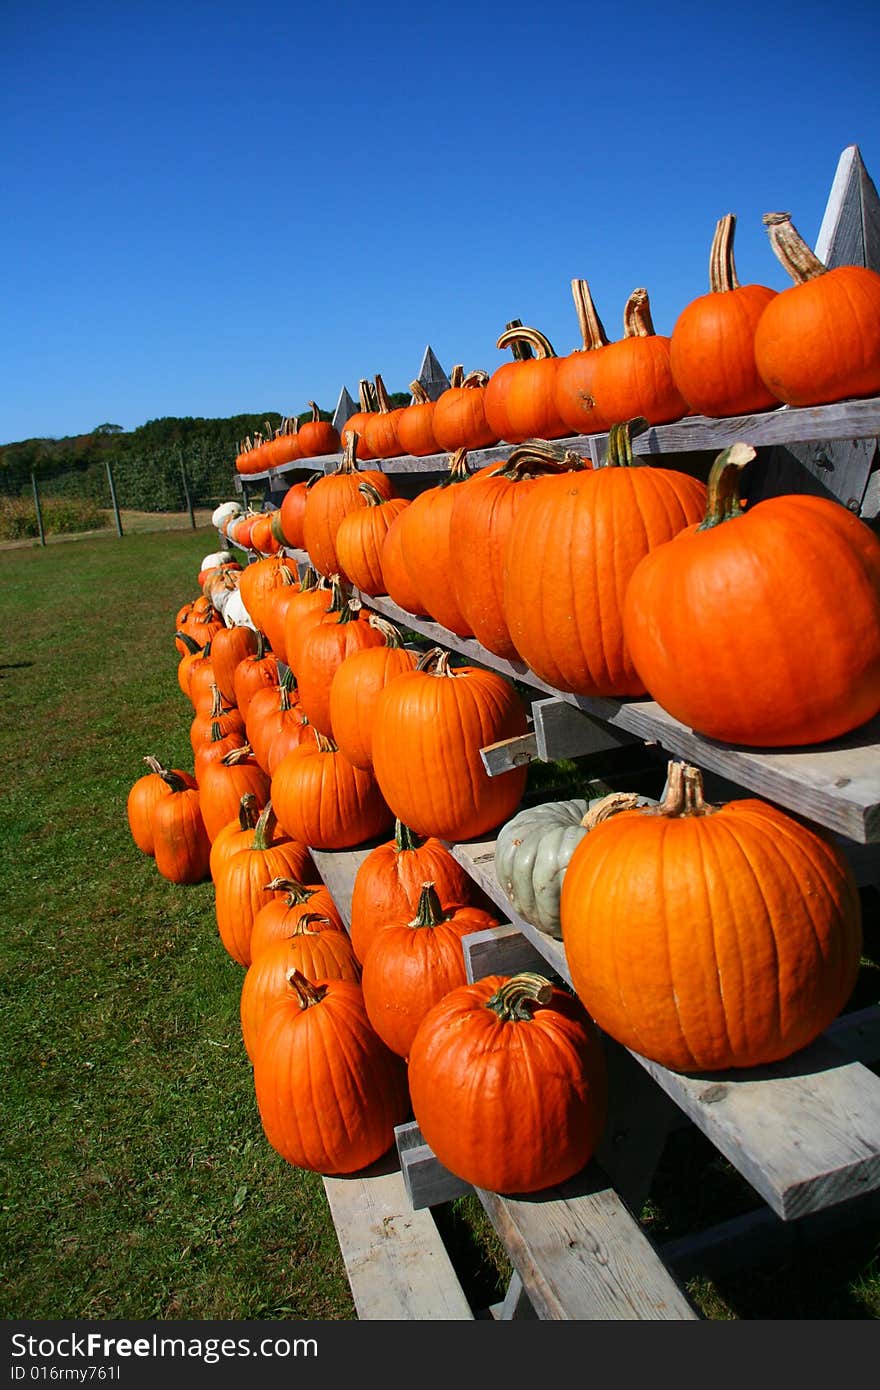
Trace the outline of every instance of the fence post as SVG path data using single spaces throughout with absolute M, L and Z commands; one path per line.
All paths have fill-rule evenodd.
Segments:
M 185 500 L 189 515 L 191 528 L 195 530 L 196 526 L 194 511 L 188 484 L 184 462 L 182 446 L 179 450 L 180 471 L 181 475 Z
M 35 508 L 39 534 L 40 544 L 45 547 L 46 543 L 43 521 L 41 511 L 37 481 L 34 473 L 32 472 L 31 477 Z
M 108 458 L 106 461 L 106 467 L 117 532 L 119 537 L 123 537 L 123 531 L 119 509 L 117 501 L 115 486 L 112 470 L 111 462 Z

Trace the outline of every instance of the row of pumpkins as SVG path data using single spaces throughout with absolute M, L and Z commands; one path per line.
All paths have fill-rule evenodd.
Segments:
M 298 428 L 294 419 L 284 419 L 279 429 L 242 444 L 235 467 L 245 474 L 340 450 L 346 430 L 358 433 L 357 456 L 361 461 L 407 455 L 420 456 L 540 438 L 545 440 L 605 431 L 617 421 L 642 415 L 652 425 L 675 421 L 688 414 L 729 417 L 786 405 L 807 406 L 880 393 L 880 274 L 866 267 L 848 266 L 827 269 L 808 248 L 785 213 L 765 215 L 772 249 L 795 283 L 781 293 L 761 284 L 739 285 L 733 254 L 734 217 L 730 214 L 718 221 L 710 255 L 709 291 L 685 306 L 669 337 L 654 332 L 647 290 L 636 288 L 624 307 L 624 337 L 609 343 L 584 279 L 571 282 L 584 346 L 558 358 L 547 338 L 536 329 L 510 324 L 495 344 L 514 356 L 491 374 L 454 367 L 448 389 L 431 402 L 418 382 L 412 383 L 413 402 L 392 410 L 380 376 L 374 388 L 361 380 L 359 408 L 339 432 L 320 417 L 313 401 L 311 421 Z
M 754 1066 L 784 1057 L 816 1038 L 843 1007 L 855 983 L 861 950 L 860 900 L 852 873 L 837 846 L 799 821 L 756 799 L 708 806 L 697 769 L 673 761 L 661 803 L 619 794 L 522 810 L 526 768 L 488 778 L 478 750 L 526 729 L 525 708 L 513 685 L 496 672 L 452 661 L 445 649 L 411 650 L 396 628 L 359 605 L 339 580 L 327 589 L 279 557 L 265 557 L 236 572 L 216 554 L 202 564 L 203 594 L 176 614 L 177 678 L 192 707 L 193 773 L 156 764 L 132 786 L 127 811 L 134 842 L 173 883 L 213 879 L 218 933 L 227 953 L 242 966 L 241 1025 L 266 1138 L 289 1163 L 326 1174 L 355 1172 L 392 1146 L 395 1126 L 412 1116 L 446 1168 L 477 1186 L 504 1192 L 539 1191 L 576 1173 L 595 1151 L 605 1124 L 608 1085 L 598 1027 L 631 1049 L 675 1069 L 702 1071 Z M 444 842 L 471 837 L 497 828 L 497 872 L 515 907 L 564 942 L 574 991 L 533 972 L 467 983 L 461 938 L 498 922 Z M 355 877 L 349 934 L 315 869 L 311 851 L 372 844 Z M 234 575 L 251 623 L 221 621 L 206 591 Z
M 642 417 L 610 428 L 607 461 L 601 466 L 557 444 L 535 440 L 519 445 L 507 459 L 470 472 L 466 450 L 451 455 L 447 478 L 410 499 L 397 495 L 392 475 L 356 464 L 357 434 L 351 434 L 337 469 L 291 485 L 275 513 L 246 513 L 233 501 L 214 512 L 220 529 L 229 539 L 283 568 L 285 548 L 304 551 L 324 585 L 338 574 L 366 598 L 387 595 L 408 614 L 430 618 L 455 635 L 476 638 L 489 654 L 524 664 L 552 688 L 589 697 L 652 697 L 672 716 L 705 736 L 741 746 L 778 747 L 819 744 L 859 728 L 880 710 L 880 539 L 868 524 L 832 499 L 800 494 L 773 497 L 748 507 L 740 499 L 741 480 L 757 451 L 740 441 L 718 455 L 706 483 L 674 468 L 634 465 L 632 438 L 646 424 Z M 211 591 L 217 605 L 236 591 L 235 577 L 223 571 Z

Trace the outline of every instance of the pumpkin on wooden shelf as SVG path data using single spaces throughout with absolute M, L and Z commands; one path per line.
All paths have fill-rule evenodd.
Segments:
M 271 776 L 270 751 L 277 737 L 287 732 L 290 727 L 297 728 L 302 726 L 305 721 L 305 715 L 300 705 L 295 679 L 290 668 L 285 666 L 280 672 L 278 686 L 264 686 L 253 695 L 248 707 L 246 726 L 247 739 L 260 766 Z M 295 744 L 302 741 L 301 736 L 294 739 Z
M 254 758 L 250 745 L 246 743 L 232 749 L 217 761 L 208 763 L 200 772 L 200 789 L 202 814 L 209 838 L 212 843 L 223 827 L 237 815 L 241 798 L 247 791 L 254 794 L 261 809 L 266 806 L 270 793 L 270 779 Z
M 408 919 L 417 909 L 423 883 L 431 880 L 443 908 L 462 906 L 472 901 L 474 894 L 473 881 L 442 841 L 434 837 L 419 836 L 398 818 L 395 823 L 394 836 L 371 850 L 356 871 L 352 894 L 350 916 L 350 934 L 357 956 L 363 961 L 373 937 L 388 922 L 399 918 Z
M 489 425 L 494 432 L 498 441 L 504 440 L 511 443 L 522 442 L 513 438 L 513 431 L 507 414 L 506 405 L 508 391 L 513 382 L 513 374 L 517 364 L 534 356 L 533 350 L 529 341 L 514 334 L 507 343 L 513 357 L 494 369 L 489 378 L 484 396 L 484 407 Z M 521 319 L 513 319 L 506 324 L 506 331 L 523 327 Z
M 553 439 L 570 433 L 569 428 L 560 415 L 556 401 L 557 372 L 560 360 L 546 336 L 534 328 L 519 326 L 505 329 L 498 339 L 495 347 L 502 349 L 516 341 L 528 343 L 534 352 L 498 369 L 502 374 L 503 413 L 493 414 L 493 378 L 489 377 L 485 397 L 485 411 L 490 425 L 497 430 L 502 423 L 506 432 L 498 436 L 513 444 L 530 438 Z
M 340 451 L 342 444 L 340 434 L 332 422 L 321 419 L 319 407 L 315 401 L 308 401 L 312 417 L 298 427 L 298 444 L 297 457 L 304 459 L 335 454 Z
M 287 662 L 285 634 L 286 614 L 295 594 L 301 592 L 303 584 L 295 567 L 284 567 L 279 573 L 281 581 L 267 592 L 261 605 L 262 620 L 260 627 L 277 659 L 282 662 Z M 314 574 L 312 570 L 307 570 L 307 574 Z
M 370 622 L 370 614 L 341 582 L 338 576 L 334 576 L 334 600 L 329 610 L 315 621 L 302 639 L 297 654 L 297 674 L 299 703 L 310 724 L 320 733 L 335 740 L 330 703 L 330 691 L 333 678 L 340 665 L 350 654 L 384 645 L 386 639 L 380 628 Z
M 479 1188 L 510 1194 L 537 1192 L 565 1181 L 581 1170 L 593 1155 L 604 1130 L 607 1105 L 607 1074 L 599 1035 L 579 1001 L 541 975 L 525 973 L 507 977 L 496 974 L 454 989 L 428 1011 L 418 1028 L 409 1054 L 408 1073 L 414 1115 L 425 1140 L 445 1168 Z
M 737 277 L 733 249 L 736 216 L 728 213 L 717 222 L 710 254 L 709 293 L 692 300 L 679 315 L 670 338 L 670 362 L 675 383 L 693 411 L 709 417 L 727 417 L 776 407 L 781 403 L 760 377 L 755 357 L 755 334 L 758 321 L 777 291 L 760 284 L 741 285 Z
M 381 375 L 377 373 L 374 378 L 377 409 L 368 413 L 363 425 L 364 436 L 369 453 L 376 459 L 385 459 L 398 456 L 403 452 L 399 443 L 397 426 L 404 407 L 392 407 L 386 386 Z
M 264 614 L 266 605 L 273 590 L 299 578 L 295 562 L 285 555 L 267 555 L 244 568 L 239 581 L 239 592 L 257 630 L 265 630 Z
M 858 973 L 862 938 L 860 901 L 854 875 L 842 851 L 827 838 L 773 805 L 749 797 L 713 807 L 704 801 L 700 771 L 686 764 L 670 763 L 666 796 L 660 806 L 620 811 L 597 823 L 573 852 L 562 884 L 561 913 L 564 947 L 575 990 L 598 1025 L 624 1046 L 673 1070 L 691 1072 L 753 1067 L 781 1060 L 809 1044 L 834 1020 L 851 994 Z
M 503 602 L 505 617 L 515 649 L 534 672 L 554 688 L 585 695 L 622 697 L 644 694 L 645 688 L 623 637 L 623 602 L 630 576 L 644 556 L 704 515 L 706 488 L 700 480 L 672 469 L 633 465 L 631 436 L 648 424 L 641 418 L 611 427 L 606 464 L 600 468 L 540 478 L 516 512 L 510 530 L 504 556 Z
M 355 1172 L 381 1157 L 394 1143 L 394 1127 L 407 1119 L 410 1111 L 405 1064 L 377 1037 L 367 1017 L 360 985 L 350 980 L 326 980 L 312 984 L 297 969 L 290 970 L 288 996 L 275 1002 L 263 1018 L 254 1059 L 254 1087 L 259 1114 L 268 1142 L 288 1163 L 329 1176 Z
M 303 530 L 306 548 L 312 565 L 320 574 L 327 576 L 341 572 L 335 541 L 337 530 L 344 516 L 367 505 L 366 500 L 359 490 L 360 483 L 367 480 L 384 499 L 395 495 L 395 489 L 388 475 L 376 469 L 358 470 L 356 456 L 359 439 L 357 433 L 346 427 L 344 434 L 344 447 L 342 459 L 337 469 L 317 481 L 307 493 Z
M 341 751 L 359 768 L 372 768 L 372 734 L 376 703 L 381 692 L 394 677 L 415 667 L 418 657 L 417 653 L 404 646 L 402 635 L 395 626 L 375 614 L 370 614 L 367 620 L 383 639 L 380 643 L 348 652 L 332 676 L 329 692 L 329 720 L 333 737 Z
M 405 515 L 401 514 L 393 520 L 387 531 L 382 547 L 381 562 L 383 590 L 404 611 L 413 615 L 427 617 L 427 612 L 413 584 L 404 558 L 402 546 Z
M 504 739 L 527 733 L 526 707 L 512 683 L 498 673 L 474 666 L 452 666 L 448 651 L 433 647 L 422 657 L 414 670 L 400 674 L 384 688 L 377 701 L 373 729 L 373 769 L 381 791 L 394 815 L 418 833 L 449 840 L 469 840 L 493 828 L 510 816 L 521 800 L 527 774 L 525 765 L 489 778 L 480 756 L 480 749 Z
M 407 455 L 421 457 L 443 452 L 433 430 L 433 414 L 436 403 L 430 398 L 421 382 L 416 380 L 410 383 L 411 404 L 403 408 L 397 420 L 397 434 L 401 452 Z
M 151 770 L 136 779 L 128 793 L 127 802 L 127 817 L 132 838 L 137 848 L 151 857 L 155 856 L 154 834 L 151 817 L 156 802 L 172 794 L 173 785 L 165 776 L 170 770 L 184 785 L 196 787 L 195 777 L 181 769 L 167 769 L 155 757 L 147 756 L 142 760 Z
M 234 735 L 239 735 L 244 743 L 245 722 L 237 705 L 224 701 L 219 687 L 214 680 L 211 689 L 211 704 L 201 703 L 196 707 L 194 717 L 190 724 L 189 737 L 194 756 L 198 754 L 199 749 L 210 743 L 215 744 Z
M 312 912 L 300 915 L 284 937 L 264 946 L 258 954 L 254 953 L 243 982 L 240 999 L 240 1017 L 243 1043 L 250 1060 L 255 1056 L 262 1024 L 268 1010 L 275 1002 L 287 998 L 289 970 L 295 969 L 313 984 L 320 980 L 343 979 L 359 983 L 362 971 L 345 930 L 325 916 Z
M 318 733 L 314 744 L 304 743 L 285 755 L 278 764 L 271 780 L 271 796 L 280 821 L 291 836 L 318 850 L 352 848 L 386 832 L 393 821 L 393 814 L 386 805 L 373 772 L 355 767 L 339 750 L 333 741 Z
M 624 337 L 606 346 L 597 356 L 592 383 L 596 407 L 607 420 L 618 422 L 640 416 L 653 425 L 675 421 L 687 414 L 690 407 L 675 382 L 671 369 L 669 337 L 656 333 L 651 317 L 648 292 L 643 287 L 633 291 L 624 309 Z
M 457 493 L 471 480 L 467 449 L 461 447 L 450 456 L 447 475 L 442 482 L 419 493 L 401 516 L 401 551 L 411 585 L 418 597 L 419 604 L 435 622 L 460 636 L 473 635 L 458 603 L 454 583 L 455 560 L 452 518 Z
M 633 571 L 624 606 L 624 632 L 628 649 L 646 689 L 669 714 L 704 735 L 724 742 L 760 747 L 818 744 L 852 731 L 880 711 L 880 537 L 837 501 L 810 495 L 782 495 L 743 508 L 738 495 L 742 471 L 756 455 L 753 447 L 741 441 L 718 455 L 711 470 L 704 519 L 647 555 Z
M 255 649 L 236 663 L 233 674 L 233 685 L 236 702 L 246 721 L 249 703 L 255 692 L 265 686 L 274 686 L 278 684 L 279 678 L 277 657 L 270 647 L 264 633 L 257 630 Z
M 359 483 L 359 491 L 365 499 L 366 506 L 343 517 L 336 534 L 336 548 L 341 574 L 361 592 L 371 596 L 384 594 L 386 589 L 382 568 L 382 555 L 386 535 L 391 524 L 410 504 L 409 499 L 398 497 L 385 498 L 369 481 Z
M 368 1016 L 377 1033 L 392 1050 L 402 1057 L 407 1058 L 418 1027 L 428 1010 L 451 990 L 468 982 L 461 941 L 465 935 L 499 926 L 498 918 L 484 909 L 469 905 L 444 909 L 432 881 L 426 881 L 422 886 L 417 909 L 413 917 L 393 918 L 382 924 L 376 932 L 365 954 L 361 982 Z
M 760 318 L 755 333 L 755 354 L 758 370 L 767 387 L 780 400 L 792 406 L 806 406 L 880 394 L 880 272 L 864 266 L 842 265 L 829 270 L 813 253 L 793 227 L 789 213 L 768 213 L 764 218 L 774 253 L 795 283 L 770 300 Z
M 315 472 L 307 479 L 300 480 L 291 484 L 284 495 L 279 510 L 281 527 L 284 539 L 283 543 L 291 548 L 302 550 L 306 547 L 303 530 L 307 493 L 309 488 L 319 479 L 324 476 L 323 472 Z
M 459 449 L 472 450 L 481 448 L 498 442 L 498 437 L 488 422 L 485 413 L 485 392 L 490 376 L 483 370 L 474 370 L 465 375 L 463 365 L 458 364 L 452 368 L 449 387 L 437 398 L 432 418 L 432 425 L 435 436 L 443 450 L 452 453 Z
M 599 354 L 610 342 L 595 308 L 587 280 L 575 278 L 570 282 L 582 339 L 582 346 L 559 360 L 556 375 L 556 408 L 570 431 L 578 435 L 587 435 L 606 430 L 615 422 L 613 418 L 607 418 L 597 405 L 593 392 L 593 381 Z
M 230 627 L 225 627 L 214 636 L 211 645 L 211 655 L 214 678 L 224 700 L 229 704 L 237 703 L 235 688 L 235 672 L 239 662 L 256 652 L 258 641 L 256 630 L 246 625 L 237 625 Z
M 651 799 L 632 793 L 610 793 L 605 787 L 595 796 L 543 803 L 522 809 L 500 829 L 495 845 L 494 864 L 498 881 L 517 913 L 543 933 L 557 940 L 562 939 L 559 905 L 562 882 L 573 851 L 592 827 L 595 810 L 600 806 L 606 807 L 608 795 L 617 795 L 620 809 L 651 803 Z
M 366 440 L 365 429 L 371 415 L 377 408 L 374 389 L 368 379 L 359 379 L 359 409 L 352 414 L 342 427 L 340 432 L 341 446 L 344 453 L 346 448 L 346 434 L 352 434 L 356 436 L 352 445 L 353 457 L 360 461 L 370 461 L 373 457 Z

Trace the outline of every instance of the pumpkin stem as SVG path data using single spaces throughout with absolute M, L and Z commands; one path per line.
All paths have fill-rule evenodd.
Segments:
M 320 413 L 319 408 L 316 402 L 312 400 L 308 402 L 310 408 L 312 413 L 311 420 L 312 423 L 318 423 L 320 420 Z
M 377 373 L 374 378 L 376 395 L 378 403 L 378 412 L 382 414 L 388 414 L 392 409 L 388 392 L 381 374 Z
M 258 662 L 264 659 L 271 650 L 269 644 L 268 639 L 263 631 L 258 629 L 256 634 L 257 640 L 257 648 L 253 659 Z
M 625 337 L 646 336 L 655 336 L 655 331 L 651 316 L 648 292 L 645 288 L 637 288 L 632 292 L 625 306 L 623 320 Z
M 588 351 L 597 349 L 608 344 L 608 339 L 603 325 L 598 315 L 593 302 L 587 281 L 576 278 L 570 282 L 583 345 L 578 351 Z
M 433 881 L 427 881 L 422 884 L 416 915 L 408 924 L 412 928 L 435 927 L 440 924 L 452 914 L 445 915 L 434 885 Z
M 644 417 L 639 416 L 627 421 L 612 424 L 609 431 L 606 457 L 603 467 L 634 467 L 634 459 L 632 447 L 632 438 L 642 433 L 649 428 L 649 421 Z
M 450 389 L 458 389 L 462 385 L 464 378 L 464 369 L 463 364 L 457 364 L 452 367 L 450 375 Z
M 726 292 L 741 287 L 736 273 L 733 249 L 733 244 L 736 221 L 735 215 L 728 213 L 717 222 L 710 253 L 709 274 L 710 293 Z
M 382 505 L 387 499 L 383 497 L 373 483 L 366 480 L 358 484 L 358 491 L 366 500 L 367 506 L 374 507 Z
M 530 343 L 520 337 L 508 344 L 514 361 L 523 361 L 530 360 L 535 356 Z M 505 331 L 523 327 L 521 319 L 515 319 L 508 322 L 505 326 Z
M 535 354 L 539 359 L 557 356 L 551 344 L 544 334 L 533 328 L 522 326 L 517 326 L 512 328 L 508 328 L 498 336 L 496 348 L 502 349 L 516 341 L 525 342 L 535 349 Z
M 324 753 L 333 753 L 338 751 L 338 745 L 331 739 L 327 736 L 316 730 L 316 745 L 319 750 Z
M 390 648 L 402 648 L 404 644 L 401 632 L 391 623 L 386 619 L 375 613 L 371 612 L 367 620 L 369 625 L 379 632 L 384 637 L 386 646 Z
M 506 980 L 486 1003 L 486 1007 L 493 1010 L 502 1022 L 531 1021 L 534 1005 L 547 1005 L 551 1002 L 553 987 L 551 983 L 546 977 L 528 972 L 523 972 Z
M 740 473 L 744 466 L 756 457 L 756 450 L 750 445 L 742 441 L 737 441 L 717 456 L 711 468 L 707 485 L 707 501 L 705 519 L 697 526 L 698 531 L 708 530 L 741 514 L 744 506 L 739 496 Z
M 362 606 L 345 584 L 340 574 L 334 573 L 331 577 L 331 600 L 327 610 L 327 614 L 338 613 L 337 624 L 343 624 L 358 620 L 359 613 Z
M 202 650 L 192 637 L 188 634 L 179 630 L 175 634 L 176 638 L 183 642 L 189 654 L 194 655 Z
M 319 1004 L 327 992 L 327 985 L 317 985 L 312 983 L 298 970 L 292 968 L 287 974 L 287 982 L 297 995 L 300 1007 L 303 1010 Z
M 439 486 L 443 487 L 462 482 L 468 479 L 471 475 L 468 465 L 468 448 L 460 447 L 450 457 L 448 475 L 440 482 Z
M 265 885 L 263 891 L 282 892 L 286 894 L 288 906 L 298 906 L 307 903 L 317 890 L 304 885 L 297 880 L 281 877 L 275 877 Z
M 344 429 L 342 437 L 343 445 L 342 456 L 338 467 L 335 471 L 335 475 L 351 474 L 358 471 L 356 456 L 357 447 L 361 436 L 354 430 Z M 367 385 L 364 381 L 361 385 Z
M 210 712 L 212 721 L 218 719 L 222 711 L 222 698 L 220 690 L 216 683 L 211 684 L 212 702 Z
M 826 273 L 827 268 L 812 252 L 791 223 L 791 213 L 768 213 L 763 216 L 763 221 L 768 230 L 772 250 L 783 267 L 798 285 Z
M 290 710 L 292 706 L 291 701 L 292 692 L 296 689 L 296 680 L 292 668 L 279 662 L 279 667 L 283 666 L 279 683 L 280 693 L 279 710 L 285 712 Z
M 422 383 L 418 380 L 414 380 L 410 385 L 410 390 L 412 398 L 412 404 L 423 404 L 430 403 L 430 399 Z
M 252 792 L 245 792 L 240 798 L 238 815 L 239 825 L 242 832 L 255 828 L 259 818 L 259 814 L 256 795 Z
M 640 814 L 673 818 L 689 816 L 707 816 L 715 814 L 719 808 L 712 805 L 704 800 L 702 774 L 700 770 L 690 765 L 669 761 L 667 787 L 663 800 L 659 805 L 639 808 Z
M 395 822 L 395 849 L 397 853 L 418 849 L 425 843 L 425 839 L 397 818 Z
M 329 917 L 315 913 L 305 913 L 299 918 L 292 928 L 291 937 L 306 935 L 317 936 L 319 932 L 311 930 L 311 924 L 321 922 L 332 928 L 335 926 Z
M 176 770 L 162 769 L 158 769 L 157 775 L 159 775 L 173 793 L 178 793 L 187 789 L 188 785 Z
M 267 800 L 258 820 L 254 832 L 254 837 L 250 848 L 255 851 L 266 851 L 270 846 L 270 842 L 275 830 L 277 823 L 271 800 Z
M 635 809 L 642 798 L 636 793 L 630 793 L 612 792 L 603 798 L 587 811 L 581 821 L 581 825 L 589 832 L 598 824 L 611 818 L 622 811 Z
M 437 647 L 433 647 L 426 650 L 418 660 L 415 669 L 419 671 L 430 671 L 433 666 L 437 663 L 443 655 L 448 655 L 443 648 Z
M 484 369 L 474 369 L 465 376 L 461 383 L 462 388 L 473 389 L 485 387 L 488 383 L 489 375 Z
M 530 439 L 518 445 L 490 476 L 503 476 L 518 481 L 545 473 L 556 473 L 585 469 L 589 466 L 584 458 L 572 451 L 545 441 Z
M 253 751 L 249 742 L 229 751 L 221 760 L 225 766 L 235 766 L 252 755 Z
M 141 760 L 149 767 L 151 772 L 157 775 L 162 775 L 166 770 L 162 764 L 150 754 Z

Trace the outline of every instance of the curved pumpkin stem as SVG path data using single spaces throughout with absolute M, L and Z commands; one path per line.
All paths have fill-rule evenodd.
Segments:
M 193 655 L 198 654 L 202 649 L 196 641 L 188 634 L 179 630 L 174 633 L 176 639 L 180 640 L 186 648 L 188 654 Z
M 399 853 L 418 849 L 425 843 L 425 839 L 397 818 L 395 822 L 395 851 Z
M 343 448 L 342 455 L 338 468 L 334 472 L 334 476 L 342 474 L 351 474 L 358 471 L 356 452 L 361 437 L 356 431 L 345 429 L 342 435 Z
M 270 846 L 271 839 L 277 825 L 277 819 L 275 815 L 271 800 L 268 800 L 259 816 L 254 832 L 254 837 L 250 848 L 254 851 L 266 851 Z
M 314 985 L 298 970 L 292 968 L 286 975 L 288 984 L 296 993 L 301 1009 L 306 1009 L 320 1003 L 327 992 L 327 985 Z
M 141 760 L 149 767 L 151 772 L 160 776 L 167 770 L 154 756 L 148 755 Z
M 247 792 L 242 794 L 240 799 L 238 813 L 239 827 L 242 832 L 255 828 L 259 819 L 259 813 L 256 795 L 252 792 Z
M 402 635 L 397 627 L 379 615 L 371 612 L 367 620 L 369 625 L 379 632 L 385 638 L 385 645 L 390 648 L 402 648 L 404 644 Z
M 534 349 L 536 358 L 556 357 L 556 354 L 549 340 L 538 329 L 522 326 L 505 329 L 499 336 L 496 343 L 497 348 L 502 349 L 517 341 L 526 343 Z
M 533 359 L 534 353 L 531 344 L 523 338 L 518 338 L 508 344 L 514 361 L 524 361 Z M 523 327 L 522 319 L 515 319 L 508 322 L 505 326 L 505 332 Z
M 717 221 L 710 254 L 709 273 L 709 287 L 711 293 L 721 293 L 741 287 L 736 272 L 733 250 L 733 244 L 736 221 L 735 215 L 727 214 Z
M 460 446 L 450 457 L 448 474 L 437 486 L 444 487 L 467 480 L 471 475 L 468 465 L 468 449 Z
M 486 1003 L 486 1007 L 494 1011 L 502 1022 L 526 1022 L 531 1020 L 534 1007 L 549 1004 L 552 998 L 553 987 L 550 981 L 544 977 L 530 972 L 523 972 L 505 981 Z
M 304 913 L 294 925 L 291 932 L 291 938 L 304 935 L 313 936 L 319 935 L 319 932 L 311 930 L 311 924 L 318 922 L 324 923 L 331 927 L 335 926 L 329 917 L 315 913 Z
M 173 793 L 178 793 L 187 789 L 188 785 L 177 771 L 166 769 L 159 769 L 157 773 Z
M 608 437 L 607 454 L 603 467 L 627 467 L 634 466 L 634 457 L 632 447 L 632 438 L 642 433 L 649 428 L 649 421 L 644 417 L 635 417 L 630 420 L 613 424 L 610 428 Z
M 357 620 L 362 606 L 359 600 L 355 599 L 353 593 L 345 583 L 340 574 L 334 573 L 331 577 L 331 600 L 325 616 L 334 613 L 339 613 L 337 622 L 341 624 Z
M 581 455 L 546 441 L 529 439 L 514 448 L 506 460 L 497 467 L 490 476 L 503 476 L 518 480 L 544 474 L 588 469 L 590 465 Z
M 583 345 L 578 351 L 591 351 L 608 344 L 608 339 L 603 325 L 596 311 L 587 281 L 576 278 L 570 282 Z
M 318 890 L 304 885 L 297 880 L 281 877 L 276 877 L 263 886 L 263 891 L 281 892 L 285 893 L 288 906 L 299 906 L 307 903 Z
M 377 373 L 374 378 L 376 395 L 378 406 L 378 413 L 383 414 L 387 414 L 391 412 L 392 408 L 386 386 L 381 375 Z
M 408 924 L 413 929 L 438 926 L 452 914 L 444 914 L 433 880 L 422 883 L 418 905 L 415 916 Z
M 698 532 L 707 530 L 741 515 L 744 506 L 739 496 L 739 486 L 741 470 L 756 457 L 756 450 L 750 445 L 742 441 L 737 441 L 719 454 L 712 465 L 707 485 L 707 505 L 704 519 L 697 528 Z
M 415 670 L 422 671 L 434 676 L 451 676 L 455 674 L 449 667 L 451 655 L 448 650 L 438 647 L 433 647 L 424 653 L 417 663 Z
M 629 793 L 613 792 L 603 798 L 586 813 L 581 821 L 581 825 L 589 832 L 597 825 L 609 819 L 623 811 L 635 809 L 638 805 L 641 799 L 637 793 Z
M 358 484 L 358 492 L 365 498 L 367 506 L 371 507 L 380 506 L 387 500 L 370 481 L 366 480 Z
M 484 369 L 474 369 L 465 376 L 461 383 L 462 388 L 469 389 L 473 389 L 484 388 L 488 383 L 489 379 L 489 375 Z
M 662 802 L 657 806 L 639 807 L 639 815 L 661 816 L 667 818 L 678 818 L 690 816 L 707 816 L 715 814 L 720 808 L 706 802 L 704 797 L 702 772 L 693 765 L 671 761 L 668 765 L 668 778 L 666 792 Z
M 645 288 L 637 288 L 631 294 L 625 307 L 623 317 L 625 337 L 648 336 L 655 336 L 655 331 L 651 316 L 648 292 Z
M 791 223 L 791 213 L 765 213 L 763 221 L 768 230 L 772 250 L 783 267 L 797 284 L 802 284 L 827 272 L 827 268 L 812 252 Z
M 338 745 L 329 737 L 316 730 L 316 747 L 323 753 L 335 753 L 338 749 Z
M 246 743 L 232 750 L 221 758 L 222 763 L 227 766 L 235 766 L 249 757 L 252 756 L 253 750 L 250 743 Z
M 415 379 L 410 385 L 410 391 L 412 398 L 412 404 L 426 404 L 430 403 L 430 398 L 421 381 Z

